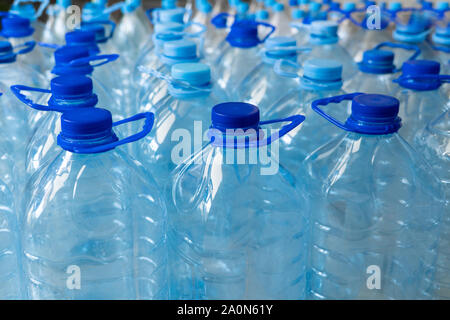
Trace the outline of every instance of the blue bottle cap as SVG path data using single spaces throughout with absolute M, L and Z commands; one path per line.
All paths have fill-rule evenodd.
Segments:
M 343 10 L 347 12 L 351 12 L 351 11 L 355 10 L 356 6 L 355 3 L 351 2 L 345 2 L 343 6 Z
M 339 2 L 331 2 L 330 1 L 329 6 L 331 10 L 335 10 L 338 11 L 340 9 L 341 5 Z
M 84 5 L 84 6 L 82 10 L 82 21 L 88 22 L 97 21 L 104 21 L 109 19 L 109 15 L 107 14 L 103 14 L 103 10 L 105 9 L 104 5 L 103 5 L 96 3 L 89 2 Z
M 362 94 L 353 98 L 352 103 L 352 111 L 351 115 L 346 122 L 346 126 L 352 131 L 367 134 L 387 134 L 395 132 L 401 127 L 401 120 L 398 116 L 399 108 L 399 100 L 393 97 L 379 94 Z
M 254 47 L 262 43 L 258 37 L 258 23 L 253 20 L 243 19 L 241 20 L 236 20 L 233 24 L 230 31 L 227 35 L 226 40 L 232 47 L 243 48 L 249 48 Z
M 265 0 L 265 6 L 268 8 L 273 6 L 276 2 L 276 0 Z
M 53 96 L 58 99 L 68 99 L 81 96 L 92 95 L 93 87 L 92 80 L 88 77 L 76 75 L 72 75 L 68 76 L 62 76 L 56 77 L 52 79 L 50 85 Z
M 55 65 L 52 71 L 53 74 L 62 75 L 69 74 L 88 75 L 92 73 L 94 69 L 88 62 L 86 64 L 75 66 L 69 66 L 72 61 L 77 59 L 89 57 L 90 55 L 89 51 L 86 47 L 78 46 L 64 46 L 54 51 L 54 55 Z
M 409 89 L 423 91 L 431 90 L 435 90 L 439 88 L 442 84 L 438 77 L 434 78 L 421 78 L 421 76 L 428 75 L 439 75 L 440 71 L 440 65 L 438 62 L 430 60 L 411 60 L 403 63 L 402 68 L 402 74 L 400 78 L 395 81 L 401 86 Z
M 257 128 L 259 124 L 260 118 L 260 114 L 259 109 L 255 106 L 251 104 L 242 102 L 228 102 L 224 103 L 218 104 L 213 107 L 211 115 L 212 127 L 224 132 L 228 129 L 238 129 Z
M 212 10 L 212 6 L 209 2 L 205 1 L 200 1 L 197 5 L 196 3 L 196 7 L 200 12 L 205 13 L 210 13 Z
M 449 3 L 446 1 L 439 1 L 441 2 L 437 2 L 436 7 L 437 10 L 447 10 L 449 7 Z
M 15 38 L 26 37 L 30 36 L 34 33 L 34 29 L 31 27 L 30 20 L 28 19 L 17 16 L 9 16 L 1 20 L 2 26 L 2 35 L 7 38 Z
M 71 140 L 81 140 L 86 139 L 102 138 L 114 135 L 112 128 L 112 115 L 108 110 L 100 108 L 85 108 L 81 109 L 74 109 L 64 112 L 61 117 L 61 131 L 60 136 L 63 138 L 58 137 L 58 143 L 63 149 L 72 150 L 75 143 L 71 143 Z
M 296 51 L 295 49 L 291 50 L 270 50 L 279 47 L 296 47 L 296 40 L 292 37 L 280 36 L 278 37 L 271 37 L 266 40 L 264 44 L 265 48 L 267 49 L 266 54 L 269 58 L 275 58 L 275 59 L 288 56 L 292 56 L 296 55 Z
M 340 81 L 342 77 L 342 64 L 339 62 L 334 60 L 322 59 L 312 58 L 314 59 L 309 59 L 304 63 L 303 68 L 304 69 L 303 76 L 309 79 L 317 81 L 327 81 L 329 82 Z
M 184 23 L 185 9 L 183 8 L 176 8 L 172 9 L 168 9 L 158 10 L 157 14 L 159 18 L 158 22 L 171 22 Z
M 197 50 L 196 43 L 190 40 L 183 39 L 179 40 L 164 42 L 163 47 L 163 54 L 168 57 L 174 58 L 178 58 L 193 59 L 197 57 Z
M 289 0 L 289 6 L 294 7 L 298 6 L 299 5 L 299 1 L 297 0 Z
M 333 21 L 325 21 L 319 20 L 321 21 L 315 21 L 311 22 L 310 35 L 310 43 L 315 44 L 330 44 L 338 42 L 337 30 L 338 32 L 338 24 Z
M 269 18 L 269 14 L 267 10 L 258 10 L 256 13 L 256 19 L 259 20 L 267 20 Z
M 107 42 L 108 38 L 107 39 L 105 28 L 103 25 L 99 24 L 87 24 L 83 25 L 82 23 L 81 28 L 81 30 L 86 31 L 90 31 L 94 32 L 95 36 L 95 39 L 97 43 L 103 43 Z
M 306 13 L 305 12 L 305 11 L 300 9 L 296 9 L 292 11 L 291 16 L 292 14 L 292 19 L 296 20 L 304 18 Z
M 184 25 L 180 23 L 174 22 L 166 22 L 164 23 L 157 23 L 154 25 L 154 29 L 155 33 L 170 32 L 168 31 L 175 32 L 182 32 L 184 29 Z
M 422 9 L 432 9 L 433 7 L 433 2 L 429 1 L 422 1 Z
M 91 55 L 92 54 L 96 54 L 100 52 L 100 51 L 97 45 L 95 33 L 93 31 L 87 30 L 76 30 L 66 33 L 66 36 L 65 34 L 66 45 L 71 46 L 83 46 L 87 47 Z
M 368 50 L 363 53 L 363 59 L 358 65 L 360 71 L 365 73 L 380 74 L 384 74 L 393 73 L 395 69 L 394 60 L 394 54 L 392 51 L 378 50 Z
M 274 4 L 272 8 L 274 12 L 280 12 L 284 11 L 284 4 L 280 3 L 275 3 L 277 4 Z
M 205 64 L 201 63 L 179 63 L 172 66 L 171 70 L 171 74 L 174 79 L 188 82 L 190 85 L 197 86 L 203 86 L 209 84 L 211 80 L 211 71 L 209 66 Z
M 10 42 L 6 41 L 0 41 L 0 63 L 10 63 L 16 61 L 16 54 L 14 53 L 13 48 Z
M 26 19 L 28 19 L 32 21 L 36 19 L 35 14 L 36 16 L 36 11 L 34 7 L 31 3 L 27 3 L 23 4 L 24 3 L 20 4 L 13 5 L 9 11 L 12 14 L 14 14 Z
M 401 2 L 390 2 L 389 5 L 389 10 L 393 11 L 397 11 L 402 9 L 402 5 Z

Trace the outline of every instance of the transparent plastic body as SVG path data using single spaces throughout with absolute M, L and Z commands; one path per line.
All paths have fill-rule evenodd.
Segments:
M 212 65 L 216 66 L 216 73 L 219 77 L 217 82 L 221 88 L 225 90 L 230 97 L 238 101 L 242 98 L 235 93 L 238 86 L 242 81 L 259 62 L 258 47 L 246 48 L 237 48 L 227 45 L 223 52 Z
M 32 299 L 167 299 L 167 252 L 165 236 L 166 210 L 154 181 L 141 165 L 117 150 L 94 154 L 77 154 L 62 150 L 57 158 L 34 175 L 27 185 L 22 239 L 24 254 L 23 262 L 28 296 Z
M 444 211 L 443 195 L 437 178 L 418 154 L 396 133 L 384 135 L 364 135 L 351 132 L 342 134 L 316 150 L 305 159 L 297 176 L 298 181 L 309 181 L 308 189 L 311 197 L 311 241 L 309 298 L 314 299 L 431 299 L 433 273 L 436 263 L 440 219 Z
M 438 176 L 445 191 L 447 208 L 443 216 L 441 224 L 441 233 L 436 270 L 435 281 L 435 290 L 434 297 L 440 299 L 450 299 L 450 216 L 449 212 L 450 204 L 450 111 L 448 110 L 439 116 L 431 121 L 427 126 L 418 132 L 414 140 L 414 145 L 423 155 Z
M 352 78 L 344 82 L 343 88 L 345 92 L 351 93 L 356 92 L 369 93 L 382 94 L 386 95 L 395 96 L 398 91 L 398 87 L 391 81 L 396 78 L 396 74 L 391 73 L 389 74 L 378 74 L 366 73 L 359 71 Z
M 170 245 L 171 275 L 171 299 L 301 299 L 305 297 L 308 220 L 307 205 L 302 195 L 294 187 L 292 177 L 281 169 L 275 174 L 263 175 L 261 169 L 264 165 L 259 160 L 251 164 L 249 160 L 249 149 L 237 151 L 249 162 L 236 162 L 239 153 L 228 154 L 235 149 L 215 147 L 208 142 L 203 148 L 175 170 L 172 177 L 173 185 L 167 194 L 173 202 L 169 211 L 169 225 L 168 240 Z M 235 160 L 234 164 L 226 159 L 230 157 Z M 271 152 L 260 148 L 257 152 Z

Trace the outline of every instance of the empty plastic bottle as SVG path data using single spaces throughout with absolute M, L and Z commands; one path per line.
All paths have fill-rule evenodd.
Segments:
M 308 45 L 312 48 L 311 52 L 303 57 L 303 61 L 310 58 L 331 59 L 341 62 L 343 69 L 343 78 L 347 80 L 353 77 L 357 71 L 357 67 L 352 58 L 345 48 L 339 45 L 338 41 L 339 39 L 337 34 L 338 24 L 332 21 L 315 21 L 311 23 L 310 29 Z
M 449 207 L 450 191 L 450 173 L 449 169 L 450 163 L 449 151 L 450 139 L 450 109 L 443 113 L 428 123 L 428 125 L 417 133 L 414 141 L 414 145 L 422 154 L 434 170 L 440 180 L 445 192 L 447 201 L 447 209 Z M 450 216 L 447 210 L 444 214 L 441 223 L 440 243 L 438 251 L 438 258 L 436 264 L 436 272 L 434 280 L 435 286 L 435 291 L 433 297 L 439 299 L 450 299 L 450 272 L 449 268 L 450 264 Z
M 400 69 L 394 65 L 394 52 L 380 49 L 385 46 L 389 48 L 396 47 L 400 47 L 405 50 L 414 51 L 414 53 L 405 60 L 413 60 L 419 55 L 420 51 L 417 46 L 413 45 L 396 44 L 387 42 L 388 43 L 381 43 L 373 49 L 365 52 L 362 59 L 358 64 L 359 71 L 349 81 L 345 81 L 343 87 L 346 92 L 355 92 L 359 91 L 389 95 L 396 95 L 398 89 L 392 82 L 395 77 L 395 75 Z
M 1 18 L 2 28 L 0 35 L 1 37 L 5 38 L 14 46 L 19 46 L 26 45 L 32 41 L 34 41 L 33 37 L 34 29 L 30 24 L 30 20 L 22 17 L 11 15 Z M 27 64 L 37 71 L 43 73 L 50 68 L 50 63 L 45 57 L 41 50 L 37 45 L 24 60 L 23 56 L 18 59 L 25 64 Z
M 9 13 L 16 15 L 29 20 L 31 24 L 35 31 L 34 36 L 36 40 L 40 40 L 45 29 L 45 24 L 38 19 L 42 14 L 45 10 L 45 9 L 49 4 L 51 0 L 15 0 L 10 9 Z M 38 10 L 36 11 L 33 3 L 40 3 Z
M 226 37 L 227 45 L 212 65 L 216 66 L 216 71 L 219 76 L 218 82 L 219 86 L 229 93 L 230 95 L 235 94 L 237 87 L 248 73 L 257 65 L 259 61 L 258 56 L 259 44 L 263 43 L 274 31 L 275 27 L 266 23 L 249 20 L 236 20 L 233 24 L 230 31 Z M 258 36 L 258 26 L 262 26 L 270 28 L 270 32 L 261 40 Z M 231 99 L 240 100 L 240 97 L 236 96 Z
M 441 88 L 443 83 L 449 81 L 450 76 L 440 75 L 440 65 L 437 61 L 423 60 L 415 60 L 405 62 L 402 67 L 402 73 L 400 77 L 394 81 L 398 83 L 401 88 L 397 96 L 401 103 L 402 107 L 399 114 L 404 122 L 404 124 L 400 130 L 400 134 L 411 144 L 418 131 L 423 129 L 432 120 L 449 108 L 448 99 L 444 92 Z
M 401 125 L 401 120 L 398 116 L 399 101 L 393 97 L 375 94 L 363 94 L 356 93 L 315 100 L 311 108 L 344 131 L 342 134 L 316 150 L 305 159 L 297 176 L 298 181 L 310 181 L 308 188 L 311 204 L 311 241 L 309 297 L 313 299 L 425 299 L 431 297 L 433 272 L 435 267 L 440 218 L 444 211 L 442 190 L 437 178 L 423 160 L 397 132 Z M 352 100 L 352 111 L 345 123 L 330 116 L 320 108 L 331 103 L 338 103 L 345 100 Z M 368 282 L 369 274 L 380 277 Z
M 152 178 L 140 165 L 115 147 L 141 139 L 152 129 L 153 114 L 140 114 L 113 124 L 110 111 L 98 108 L 66 111 L 61 118 L 61 132 L 58 136 L 58 144 L 62 149 L 56 159 L 38 171 L 27 185 L 26 190 L 30 199 L 25 211 L 26 217 L 23 229 L 23 263 L 28 296 L 33 299 L 167 299 L 166 247 L 165 237 L 166 209 Z M 124 139 L 119 140 L 113 131 L 113 127 L 145 118 L 145 123 L 142 131 Z
M 211 27 L 206 31 L 204 45 L 205 56 L 208 61 L 215 61 L 215 60 L 227 46 L 226 38 L 229 31 L 228 25 L 228 14 L 221 13 L 211 18 Z
M 175 299 L 304 299 L 306 281 L 307 244 L 308 224 L 307 205 L 302 194 L 298 193 L 288 176 L 279 171 L 276 156 L 276 139 L 303 122 L 304 116 L 294 116 L 287 119 L 260 121 L 257 107 L 246 103 L 230 102 L 217 105 L 211 110 L 212 125 L 208 136 L 211 140 L 175 170 L 171 180 L 173 184 L 168 193 L 175 210 L 169 213 L 169 223 L 168 240 L 170 244 L 171 278 L 171 296 Z M 278 131 L 263 136 L 259 130 L 262 125 L 284 121 L 291 122 Z M 269 169 L 270 163 L 275 166 Z
M 275 67 L 278 60 L 282 60 L 289 61 L 295 64 L 298 60 L 298 53 L 308 50 L 296 46 L 295 38 L 290 37 L 271 37 L 264 42 L 264 49 L 261 55 L 261 62 L 246 76 L 238 87 L 238 94 L 244 101 L 258 106 L 260 110 L 263 114 L 268 111 L 268 107 L 272 105 L 274 101 L 278 100 L 280 95 L 284 95 L 289 91 L 298 89 L 298 80 L 295 75 L 291 76 L 285 72 L 281 72 Z
M 300 84 L 297 89 L 278 96 L 263 112 L 264 117 L 269 118 L 282 118 L 292 114 L 304 114 L 307 120 L 300 126 L 294 129 L 284 136 L 280 141 L 280 158 L 284 167 L 293 174 L 297 172 L 301 162 L 306 156 L 324 143 L 335 137 L 340 133 L 339 129 L 330 128 L 326 126 L 325 120 L 318 116 L 310 107 L 312 102 L 317 99 L 343 94 L 342 88 L 342 65 L 339 61 L 320 59 L 310 59 L 305 62 L 303 66 L 303 75 L 300 79 Z M 343 108 L 337 105 L 332 112 L 334 114 L 342 114 L 348 112 L 348 108 Z
M 14 199 L 8 187 L 0 180 L 0 254 L 0 299 L 3 300 L 24 299 L 21 280 L 20 255 L 20 236 L 17 220 L 17 216 L 14 204 Z
M 140 112 L 150 110 L 155 113 L 156 120 L 155 127 L 152 133 L 135 145 L 136 158 L 147 168 L 151 170 L 157 182 L 162 186 L 166 184 L 169 173 L 191 154 L 179 150 L 182 146 L 178 140 L 191 139 L 182 135 L 186 133 L 193 137 L 195 132 L 201 131 L 202 126 L 206 127 L 209 122 L 211 108 L 216 104 L 223 101 L 227 101 L 226 95 L 211 79 L 211 71 L 208 65 L 200 63 L 183 63 L 173 65 L 171 69 L 171 77 L 158 75 L 166 80 L 160 80 L 168 83 L 164 92 L 157 93 L 158 97 L 153 97 L 153 101 L 141 104 Z

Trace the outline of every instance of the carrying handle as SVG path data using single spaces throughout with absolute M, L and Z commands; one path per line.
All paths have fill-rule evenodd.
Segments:
M 82 21 L 81 26 L 86 25 L 109 25 L 111 28 L 108 36 L 106 36 L 106 39 L 110 39 L 114 36 L 115 28 L 116 30 L 116 25 L 113 21 L 107 20 L 103 20 L 105 21 L 95 21 L 83 22 Z
M 145 121 L 141 131 L 125 138 L 106 144 L 98 146 L 88 147 L 77 147 L 76 150 L 77 152 L 86 153 L 98 153 L 107 151 L 113 149 L 118 146 L 137 141 L 143 138 L 150 133 L 153 127 L 154 121 L 154 114 L 150 112 L 143 112 L 145 113 L 140 113 L 133 116 L 113 123 L 113 127 L 140 120 L 145 118 Z
M 324 118 L 338 127 L 347 131 L 349 131 L 349 130 L 345 124 L 325 113 L 319 106 L 325 106 L 331 103 L 339 103 L 346 100 L 350 101 L 352 100 L 357 96 L 363 94 L 358 92 L 357 92 L 355 93 L 347 94 L 326 98 L 320 99 L 313 101 L 311 106 L 313 110 L 323 117 Z
M 260 44 L 261 43 L 264 43 L 274 32 L 276 28 L 276 27 L 271 24 L 264 22 L 259 21 L 255 21 L 255 22 L 257 26 L 261 26 L 266 27 L 270 29 L 269 33 L 262 39 L 259 39 Z
M 407 80 L 433 80 L 438 81 L 441 83 L 450 83 L 450 75 L 446 75 L 426 74 L 420 74 L 416 75 L 410 75 L 402 76 L 398 78 L 393 80 L 393 82 L 399 83 L 399 82 Z
M 56 50 L 60 48 L 61 47 L 63 46 L 60 45 L 51 43 L 41 42 L 36 43 L 41 47 L 48 48 Z
M 420 55 L 421 51 L 421 49 L 416 45 L 411 45 L 399 43 L 385 42 L 381 42 L 383 43 L 380 43 L 373 48 L 376 50 L 378 50 L 383 47 L 398 48 L 410 51 L 414 51 L 414 53 L 406 60 L 414 60 Z M 395 73 L 401 70 L 401 67 L 395 69 Z
M 273 67 L 274 72 L 278 75 L 283 77 L 292 78 L 298 78 L 300 77 L 297 73 L 286 71 L 282 69 L 283 64 L 288 65 L 295 68 L 300 69 L 301 66 L 297 63 L 289 60 L 283 59 L 277 59 Z
M 299 125 L 305 120 L 305 116 L 301 115 L 294 115 L 289 117 L 280 119 L 276 119 L 263 121 L 260 122 L 260 125 L 264 125 L 283 122 L 289 122 L 289 123 L 285 125 L 275 134 L 270 135 L 266 140 L 266 144 L 268 145 L 277 140 L 281 138 Z M 253 143 L 258 143 L 256 142 L 250 142 L 250 146 Z
M 30 52 L 35 48 L 36 44 L 36 42 L 34 41 L 28 41 L 20 45 L 14 47 L 14 49 L 19 49 L 15 54 L 18 55 L 26 54 Z M 19 48 L 23 48 L 21 49 Z
M 28 87 L 30 86 L 18 85 L 14 85 L 10 87 L 10 88 L 13 94 L 23 103 L 34 109 L 41 111 L 60 111 L 59 109 L 53 108 L 47 105 L 43 105 L 35 103 L 34 101 L 28 98 L 23 94 L 22 93 L 23 91 L 32 92 L 46 93 L 51 94 L 51 90 L 47 89 Z
M 227 19 L 232 16 L 228 13 L 222 12 L 223 13 L 219 13 L 210 20 L 211 24 L 216 28 L 223 25 L 223 21 L 225 20 L 225 24 L 226 26 Z
M 17 5 L 21 3 L 26 2 L 41 3 L 35 15 L 34 14 L 34 19 L 36 19 L 40 17 L 50 2 L 50 0 L 15 0 L 13 4 L 13 5 Z
M 86 64 L 88 63 L 93 67 L 98 67 L 113 61 L 117 60 L 120 56 L 117 54 L 111 54 L 107 55 L 97 55 L 85 57 L 73 60 L 69 63 L 70 66 L 75 67 L 81 66 Z M 90 62 L 94 62 L 92 61 L 101 61 L 96 64 L 90 64 Z

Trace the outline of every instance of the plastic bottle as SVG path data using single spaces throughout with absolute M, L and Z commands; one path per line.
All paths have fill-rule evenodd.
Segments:
M 273 13 L 269 21 L 269 23 L 276 27 L 275 31 L 272 36 L 289 36 L 291 33 L 290 18 L 286 10 L 285 9 L 284 4 L 280 3 L 277 3 L 272 7 Z
M 268 107 L 281 96 L 290 91 L 298 89 L 298 78 L 287 76 L 283 73 L 280 75 L 275 66 L 277 60 L 286 60 L 296 64 L 298 57 L 297 53 L 301 50 L 296 44 L 295 39 L 291 37 L 270 37 L 264 44 L 264 50 L 261 56 L 261 62 L 246 76 L 238 87 L 238 94 L 244 101 L 258 106 L 260 110 L 263 114 L 268 111 Z
M 395 80 L 401 88 L 397 96 L 401 103 L 402 107 L 399 114 L 404 122 L 403 126 L 400 130 L 400 134 L 411 144 L 417 132 L 422 129 L 432 120 L 449 108 L 448 103 L 448 99 L 441 87 L 443 82 L 449 81 L 450 76 L 440 75 L 440 65 L 437 61 L 423 60 L 412 60 L 404 63 L 402 67 L 402 73 L 400 77 Z
M 343 66 L 343 76 L 344 80 L 350 79 L 357 72 L 357 68 L 352 58 L 345 48 L 339 45 L 338 41 L 339 39 L 337 35 L 338 25 L 336 22 L 330 21 L 313 21 L 310 28 L 308 46 L 312 47 L 311 52 L 303 57 L 303 59 L 315 58 L 324 59 L 332 59 L 341 62 Z
M 166 184 L 168 174 L 190 154 L 178 154 L 176 149 L 180 148 L 179 135 L 188 131 L 193 138 L 196 125 L 203 126 L 209 125 L 210 110 L 215 104 L 227 100 L 226 94 L 211 80 L 211 71 L 208 65 L 200 63 L 182 63 L 171 66 L 171 76 L 164 92 L 157 93 L 157 97 L 150 95 L 148 103 L 142 103 L 140 111 L 149 110 L 155 113 L 156 121 L 154 131 L 135 146 L 136 158 L 143 163 L 146 168 L 153 169 L 153 174 L 157 182 L 162 186 Z
M 297 89 L 278 96 L 264 111 L 263 115 L 267 118 L 282 118 L 292 114 L 304 114 L 307 120 L 300 126 L 294 129 L 284 136 L 280 141 L 280 158 L 284 167 L 290 172 L 297 173 L 301 162 L 306 156 L 324 143 L 330 140 L 340 134 L 340 130 L 336 128 L 329 128 L 326 124 L 325 120 L 318 116 L 311 108 L 311 104 L 314 100 L 333 96 L 343 94 L 342 88 L 342 65 L 339 61 L 312 58 L 306 61 L 303 66 L 303 75 L 300 79 L 300 84 Z M 332 111 L 333 114 L 344 114 L 349 112 L 349 108 L 344 108 L 340 106 L 336 106 Z
M 257 107 L 245 103 L 232 102 L 215 105 L 212 111 L 212 126 L 208 135 L 213 141 L 206 144 L 175 170 L 172 175 L 173 184 L 168 193 L 176 210 L 169 213 L 169 223 L 168 240 L 170 244 L 171 274 L 171 299 L 303 299 L 305 293 L 308 224 L 307 205 L 302 194 L 298 193 L 286 175 L 279 170 L 264 170 L 266 163 L 256 154 L 269 154 L 268 148 L 275 153 L 276 138 L 298 125 L 305 117 L 294 116 L 287 119 L 260 121 Z M 258 127 L 270 123 L 274 124 L 283 121 L 291 122 L 278 131 L 258 140 Z
M 434 119 L 423 129 L 419 130 L 414 139 L 414 145 L 422 154 L 431 166 L 439 178 L 446 194 L 447 204 L 448 209 L 450 196 L 450 171 L 448 170 L 450 161 L 448 154 L 448 147 L 450 144 L 450 109 L 443 113 Z M 444 299 L 448 300 L 450 297 L 450 279 L 449 277 L 450 253 L 448 244 L 450 240 L 450 218 L 447 210 L 441 222 L 440 243 L 438 251 L 438 256 L 436 266 L 436 272 L 434 280 L 435 291 L 433 297 L 436 299 Z
M 297 176 L 298 181 L 310 181 L 309 187 L 312 218 L 310 268 L 311 272 L 309 297 L 313 299 L 424 299 L 431 298 L 432 289 L 431 282 L 435 266 L 436 250 L 439 234 L 439 222 L 444 210 L 443 195 L 437 178 L 423 160 L 397 132 L 401 125 L 401 120 L 398 116 L 399 101 L 391 96 L 355 93 L 313 101 L 312 109 L 343 130 L 342 134 L 316 150 L 305 159 Z M 352 100 L 352 111 L 345 123 L 328 115 L 321 108 L 331 103 L 338 103 L 345 100 Z M 380 278 L 367 281 L 369 276 L 381 273 Z
M 65 34 L 69 31 L 67 20 L 70 15 L 67 11 L 70 6 L 71 6 L 72 2 L 71 0 L 57 0 L 55 5 L 50 5 L 47 9 L 47 14 L 48 18 L 41 38 L 43 42 L 48 43 L 53 43 L 61 45 L 64 44 L 65 37 L 64 39 Z M 43 50 L 44 55 L 47 57 L 51 56 L 51 53 Z
M 260 22 L 249 20 L 236 20 L 233 24 L 230 31 L 226 37 L 227 45 L 212 65 L 216 66 L 216 71 L 219 76 L 218 82 L 219 86 L 225 90 L 229 94 L 232 99 L 239 101 L 240 97 L 236 96 L 232 96 L 236 91 L 237 87 L 248 73 L 258 64 L 258 46 L 266 40 L 275 29 L 272 25 Z M 258 26 L 269 27 L 271 31 L 262 39 L 258 37 Z
M 434 32 L 432 36 L 432 40 L 434 45 L 433 47 L 435 56 L 435 60 L 438 60 L 441 64 L 442 68 L 445 73 L 450 72 L 450 62 L 449 64 L 450 56 L 450 25 L 446 24 L 448 25 L 441 26 L 443 25 L 437 25 Z
M 34 36 L 36 40 L 40 40 L 45 29 L 45 24 L 38 19 L 42 14 L 44 12 L 50 1 L 48 0 L 15 0 L 10 9 L 8 13 L 19 16 L 26 19 L 30 20 L 31 26 L 34 28 L 35 32 Z M 38 11 L 35 10 L 33 3 L 40 3 Z M 27 1 L 29 3 L 23 3 Z
M 206 59 L 210 62 L 216 60 L 217 58 L 227 46 L 226 37 L 229 32 L 228 23 L 228 14 L 221 13 L 211 18 L 211 27 L 207 31 L 205 37 L 204 47 Z M 262 20 L 258 16 L 258 12 L 256 15 L 258 20 Z M 266 20 L 268 17 L 268 12 L 267 14 Z
M 359 91 L 389 95 L 396 95 L 398 88 L 392 82 L 399 70 L 394 64 L 394 52 L 380 49 L 384 47 L 392 48 L 392 46 L 402 46 L 403 49 L 415 52 L 404 61 L 416 59 L 420 51 L 415 45 L 404 45 L 388 43 L 382 43 L 375 47 L 374 49 L 364 52 L 362 61 L 358 63 L 359 70 L 350 81 L 345 81 L 343 87 L 346 92 L 355 92 Z
M 31 299 L 167 299 L 166 247 L 165 237 L 166 210 L 152 177 L 136 162 L 115 147 L 141 139 L 151 130 L 153 119 L 152 114 L 140 114 L 113 124 L 110 111 L 98 108 L 66 111 L 61 118 L 61 132 L 58 136 L 58 144 L 62 149 L 56 159 L 38 171 L 27 185 L 26 192 L 31 196 L 25 212 L 26 217 L 23 229 L 23 266 L 27 281 L 26 288 Z M 142 131 L 129 137 L 119 140 L 111 128 L 144 118 L 146 122 Z
M 0 240 L 0 299 L 3 300 L 15 300 L 24 298 L 21 280 L 20 255 L 20 241 L 19 230 L 17 222 L 17 217 L 14 204 L 14 199 L 6 184 L 0 181 L 0 203 L 1 207 L 0 212 Z

